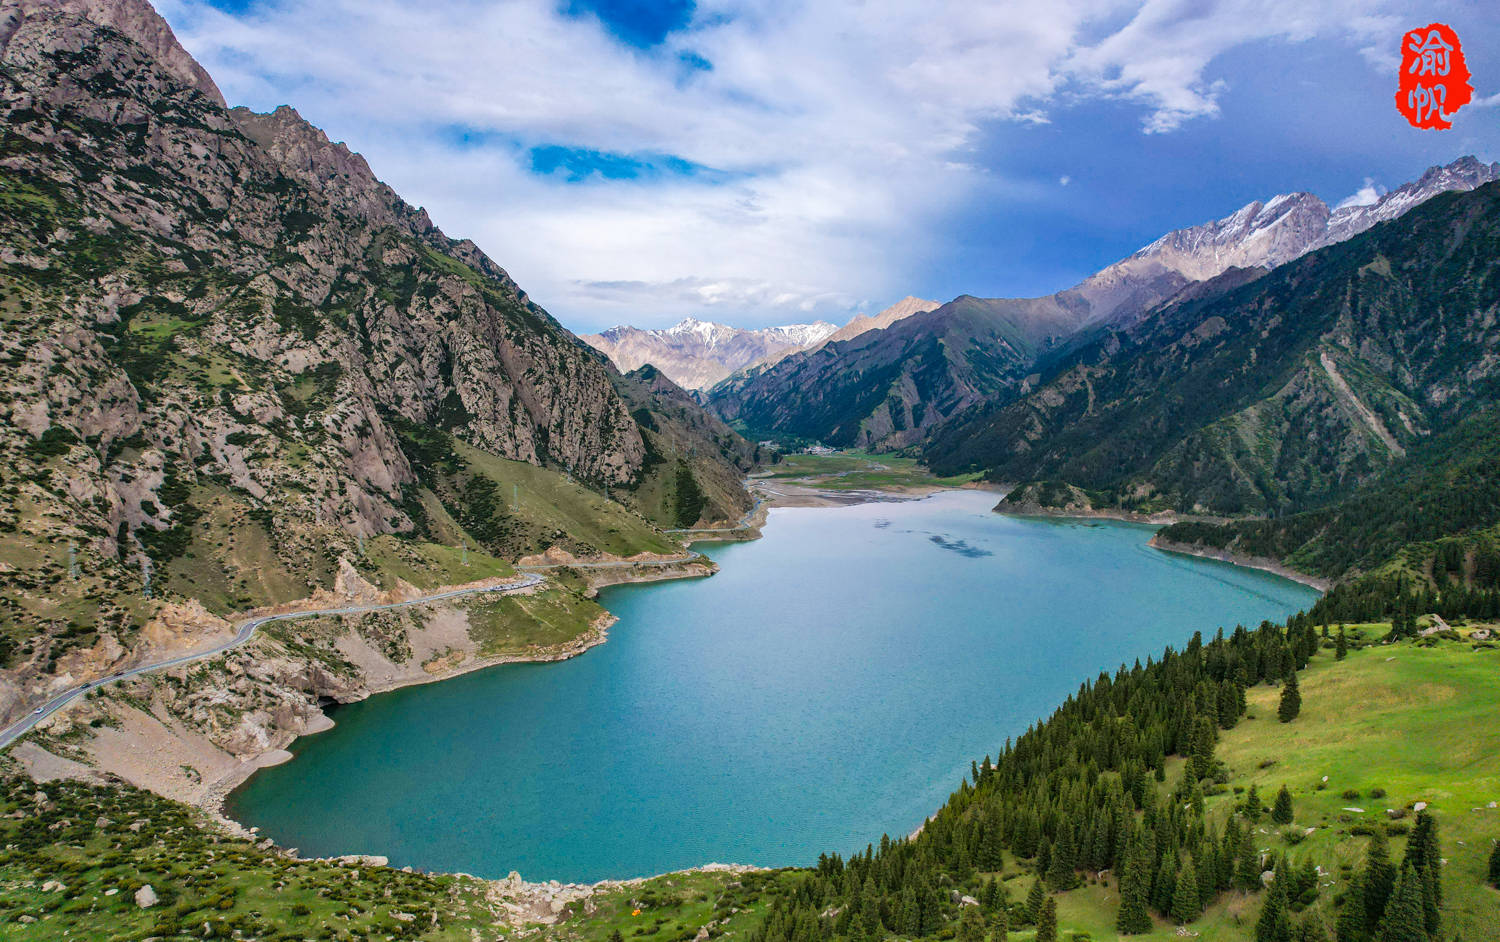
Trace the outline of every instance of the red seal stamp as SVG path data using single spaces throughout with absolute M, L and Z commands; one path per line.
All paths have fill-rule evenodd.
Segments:
M 1396 100 L 1397 110 L 1416 128 L 1451 129 L 1450 117 L 1471 100 L 1472 90 L 1470 75 L 1458 37 L 1449 26 L 1439 23 L 1432 23 L 1421 28 L 1408 31 L 1403 37 L 1401 46 L 1402 56 Z

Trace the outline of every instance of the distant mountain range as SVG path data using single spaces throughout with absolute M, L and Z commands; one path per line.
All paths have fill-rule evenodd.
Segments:
M 1064 291 L 1035 299 L 990 299 L 962 296 L 933 310 L 914 313 L 885 327 L 788 355 L 772 366 L 722 384 L 709 394 L 720 415 L 757 435 L 774 435 L 844 446 L 899 448 L 918 444 L 959 413 L 995 399 L 1026 392 L 1038 379 L 1038 367 L 1103 330 L 1130 326 L 1157 308 L 1227 291 L 1309 252 L 1342 241 L 1400 215 L 1445 191 L 1470 189 L 1500 177 L 1500 166 L 1465 157 L 1365 204 L 1332 208 L 1311 193 L 1292 193 L 1250 203 L 1230 216 L 1170 233 Z
M 824 322 L 790 325 L 750 330 L 688 318 L 667 329 L 643 329 L 618 325 L 598 334 L 581 335 L 581 339 L 602 352 L 622 371 L 629 372 L 646 365 L 654 366 L 674 382 L 687 389 L 704 389 L 717 383 L 735 371 L 818 343 L 838 330 L 836 325 Z
M 902 318 L 938 307 L 940 303 L 908 297 L 873 316 L 858 315 L 842 328 L 823 321 L 755 329 L 745 329 L 688 318 L 669 328 L 652 330 L 616 325 L 600 334 L 582 335 L 581 339 L 607 355 L 622 372 L 629 372 L 651 364 L 678 385 L 691 390 L 706 390 L 737 372 L 771 365 L 794 353 L 818 348 L 829 342 L 850 339 L 866 331 L 888 327 Z

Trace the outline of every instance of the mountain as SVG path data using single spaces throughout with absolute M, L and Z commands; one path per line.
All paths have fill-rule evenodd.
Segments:
M 901 320 L 914 314 L 923 313 L 940 307 L 942 303 L 909 296 L 872 316 L 857 315 L 846 324 L 810 348 L 815 349 L 829 343 L 850 340 L 868 331 L 884 329 Z
M 303 597 L 362 567 L 383 565 L 365 555 L 366 541 L 396 539 L 409 563 L 461 544 L 506 560 L 554 547 L 578 554 L 672 549 L 651 524 L 736 519 L 750 503 L 737 484 L 748 446 L 672 391 L 628 380 L 548 315 L 470 241 L 451 239 L 374 176 L 364 161 L 283 106 L 270 115 L 226 108 L 216 88 L 144 0 L 34 0 L 5 6 L 0 51 L 5 122 L 0 151 L 0 358 L 5 364 L 0 422 L 4 506 L 0 509 L 1 713 L 19 703 L 18 692 L 89 675 L 120 661 L 166 605 L 191 604 L 224 613 Z M 694 489 L 702 474 L 701 495 L 685 504 L 661 495 Z
M 710 403 L 725 419 L 754 432 L 855 447 L 900 447 L 918 442 L 932 426 L 1004 387 L 1021 367 L 1078 330 L 1086 321 L 1086 308 L 1050 298 L 1031 301 L 990 300 L 963 296 L 930 312 L 912 314 L 885 329 L 869 330 L 850 339 L 792 355 L 765 369 L 731 379 L 710 391 Z
M 1391 468 L 1422 461 L 1428 440 L 1497 402 L 1500 340 L 1494 321 L 1500 309 L 1500 183 L 1444 194 L 1352 239 L 1317 251 L 1225 293 L 1168 307 L 1133 325 L 1108 331 L 1054 363 L 1027 394 L 975 410 L 944 427 L 927 442 L 924 453 L 939 472 L 982 468 L 991 481 L 1036 482 L 1006 498 L 1013 504 L 1070 503 L 1082 507 L 1285 516 L 1338 501 Z
M 816 344 L 836 331 L 836 326 L 822 321 L 749 330 L 688 318 L 669 328 L 649 331 L 624 325 L 613 327 L 599 334 L 584 335 L 580 338 L 607 355 L 620 371 L 630 372 L 650 363 L 683 388 L 695 390 L 708 388 L 736 371 L 784 354 Z
M 1500 164 L 1485 165 L 1470 156 L 1438 168 L 1369 204 L 1333 210 L 1311 193 L 1295 193 L 1250 203 L 1228 217 L 1170 233 L 1064 291 L 1034 299 L 982 299 L 965 296 L 932 311 L 910 315 L 885 329 L 789 356 L 776 365 L 711 391 L 712 405 L 726 418 L 759 435 L 772 434 L 849 446 L 895 448 L 917 444 L 944 422 L 971 407 L 1024 390 L 1040 359 L 1056 354 L 1077 342 L 1082 332 L 1130 324 L 1162 304 L 1216 290 L 1362 232 L 1447 190 L 1465 190 L 1500 177 Z

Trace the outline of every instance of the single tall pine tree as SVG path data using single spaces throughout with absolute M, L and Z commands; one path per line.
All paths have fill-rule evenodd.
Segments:
M 1396 877 L 1396 868 L 1389 858 L 1388 843 L 1383 829 L 1376 828 L 1367 847 L 1364 890 L 1367 929 L 1373 931 L 1378 927 L 1391 895 Z
M 1050 864 L 1046 875 L 1049 886 L 1056 890 L 1068 890 L 1077 885 L 1076 862 L 1076 851 L 1073 828 L 1070 822 L 1064 821 L 1059 829 L 1057 840 L 1052 848 Z
M 1424 913 L 1422 877 L 1416 869 L 1408 865 L 1403 866 L 1391 895 L 1376 936 L 1378 942 L 1431 942 L 1426 927 Z
M 1278 711 L 1278 719 L 1283 723 L 1288 723 L 1295 719 L 1300 712 L 1301 704 L 1300 692 L 1295 673 L 1289 671 L 1282 690 Z
M 1489 859 L 1488 874 L 1488 881 L 1491 886 L 1500 890 L 1500 841 L 1496 841 Z
M 1314 910 L 1308 910 L 1303 916 L 1299 924 L 1297 936 L 1297 942 L 1328 942 L 1328 935 L 1326 927 L 1321 918 Z
M 994 942 L 1006 942 L 1009 932 L 1009 915 L 1005 906 L 1001 905 L 993 914 L 990 921 L 993 931 Z
M 1057 920 L 1057 905 L 1054 897 L 1048 896 L 1043 904 L 1037 920 L 1037 927 L 1035 935 L 1035 942 L 1057 942 L 1058 925 Z
M 1254 930 L 1255 942 L 1290 942 L 1290 922 L 1287 910 L 1288 904 L 1287 877 L 1279 873 L 1273 882 Z
M 1194 921 L 1201 915 L 1197 872 L 1191 858 L 1182 868 L 1178 875 L 1177 883 L 1171 904 L 1170 917 L 1181 926 Z
M 1338 942 L 1364 942 L 1368 938 L 1365 906 L 1364 875 L 1362 871 L 1356 871 L 1348 886 L 1336 924 L 1335 937 Z
M 1277 794 L 1272 813 L 1272 820 L 1278 824 L 1287 825 L 1292 823 L 1294 815 L 1292 800 L 1289 790 L 1284 784 Z
M 1153 925 L 1148 908 L 1149 884 L 1149 862 L 1144 859 L 1144 852 L 1137 848 L 1123 867 L 1119 880 L 1120 906 L 1115 927 L 1121 935 L 1141 934 L 1151 931 Z
M 1039 917 L 1046 898 L 1046 892 L 1041 880 L 1037 879 L 1033 883 L 1026 901 L 1026 914 L 1029 922 L 1035 923 Z
M 1340 661 L 1346 658 L 1348 651 L 1348 645 L 1346 633 L 1344 626 L 1340 624 L 1335 643 L 1335 659 Z
M 959 942 L 983 942 L 985 933 L 984 921 L 977 906 L 966 906 L 963 911 L 957 935 Z

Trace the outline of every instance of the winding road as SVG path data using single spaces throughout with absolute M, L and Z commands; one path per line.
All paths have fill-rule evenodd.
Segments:
M 479 593 L 505 593 L 531 588 L 545 581 L 540 571 L 562 568 L 587 569 L 620 568 L 659 565 L 676 565 L 704 558 L 701 552 L 688 549 L 685 556 L 673 559 L 632 561 L 628 560 L 547 564 L 515 567 L 524 574 L 520 580 L 510 583 L 445 591 L 397 602 L 374 605 L 333 607 L 256 617 L 241 623 L 232 639 L 213 648 L 125 670 L 102 680 L 89 682 L 60 693 L 0 732 L 0 750 L 4 749 L 43 720 L 90 691 L 145 674 L 218 655 L 248 642 L 258 628 L 270 622 L 328 615 L 350 615 L 418 605 Z M 676 534 L 713 533 L 731 532 L 746 529 L 766 497 L 758 495 L 751 508 L 734 527 L 696 530 L 690 529 L 663 531 Z
M 662 532 L 674 534 L 702 534 L 736 532 L 750 528 L 750 522 L 766 499 L 763 494 L 757 493 L 751 508 L 741 517 L 739 522 L 732 527 L 708 528 L 669 529 Z M 761 483 L 757 481 L 747 485 L 747 489 L 755 487 Z
M 232 639 L 213 648 L 126 670 L 99 681 L 86 683 L 59 694 L 0 733 L 0 750 L 4 749 L 43 720 L 89 691 L 145 674 L 220 654 L 248 642 L 258 628 L 270 622 L 319 616 L 357 614 L 418 605 L 474 594 L 487 593 L 506 593 L 531 588 L 545 581 L 544 577 L 535 573 L 527 573 L 518 581 L 496 585 L 449 590 L 394 603 L 359 606 L 345 606 L 256 617 L 243 622 Z

